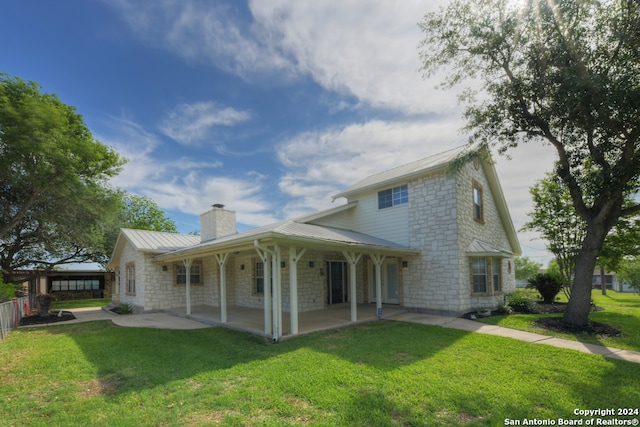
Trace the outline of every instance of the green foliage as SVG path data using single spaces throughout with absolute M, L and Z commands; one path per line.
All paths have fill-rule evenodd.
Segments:
M 189 331 L 117 327 L 106 321 L 13 330 L 0 347 L 0 363 L 3 375 L 0 385 L 2 424 L 21 426 L 77 426 L 81 425 L 148 426 L 208 425 L 419 426 L 504 426 L 504 419 L 565 419 L 578 407 L 636 407 L 640 372 L 636 364 L 543 345 L 536 345 L 507 338 L 426 325 L 390 321 L 363 324 L 350 328 L 316 333 L 270 345 L 257 337 L 216 327 Z
M 515 276 L 516 280 L 527 280 L 531 277 L 538 273 L 543 264 L 535 262 L 526 257 L 519 256 L 515 258 Z
M 113 150 L 95 140 L 79 114 L 55 95 L 42 93 L 38 85 L 0 72 L 0 183 L 0 267 L 6 270 L 35 265 L 53 266 L 58 264 L 94 260 L 105 252 L 102 224 L 112 205 L 113 195 L 106 185 L 106 180 L 118 173 L 123 161 Z
M 559 276 L 564 286 L 570 287 L 578 254 L 582 247 L 582 243 L 586 235 L 586 224 L 576 213 L 569 190 L 555 174 L 547 174 L 545 179 L 539 180 L 530 190 L 534 206 L 533 211 L 528 213 L 532 219 L 523 226 L 522 230 L 530 230 L 539 232 L 547 241 L 547 249 L 556 256 Z
M 443 68 L 447 68 L 443 87 L 451 87 L 466 79 L 474 79 L 474 87 L 464 91 L 460 98 L 466 105 L 467 129 L 474 143 L 496 146 L 501 154 L 523 143 L 547 144 L 556 150 L 559 158 L 554 171 L 566 186 L 577 215 L 586 225 L 586 233 L 577 256 L 570 300 L 563 320 L 574 325 L 587 324 L 590 310 L 588 295 L 591 291 L 591 277 L 606 236 L 620 218 L 640 213 L 640 203 L 625 203 L 640 190 L 640 97 L 640 31 L 640 3 L 632 0 L 594 1 L 561 0 L 516 2 L 509 0 L 453 0 L 437 12 L 427 14 L 420 25 L 425 35 L 420 52 L 425 77 L 430 77 Z
M 522 313 L 538 313 L 538 307 L 536 299 L 534 295 L 530 292 L 519 290 L 506 296 L 506 302 L 509 307 L 514 311 Z
M 3 302 L 11 299 L 15 297 L 16 296 L 15 292 L 15 287 L 13 284 L 4 282 L 2 274 L 0 274 L 0 302 Z
M 544 304 L 549 304 L 553 303 L 556 297 L 562 288 L 562 282 L 553 275 L 548 273 L 540 273 L 529 279 L 527 287 L 536 289 L 541 295 Z
M 123 227 L 137 229 L 155 231 L 177 233 L 177 228 L 175 222 L 166 216 L 164 212 L 160 210 L 156 203 L 149 197 L 130 194 L 125 194 L 123 198 L 122 215 Z
M 130 314 L 132 311 L 132 307 L 131 305 L 127 303 L 122 303 L 124 304 L 120 304 L 114 311 L 118 314 Z
M 619 269 L 617 273 L 618 275 L 618 279 L 628 284 L 633 288 L 640 292 L 640 258 L 634 258 L 632 259 L 626 259 L 622 261 Z

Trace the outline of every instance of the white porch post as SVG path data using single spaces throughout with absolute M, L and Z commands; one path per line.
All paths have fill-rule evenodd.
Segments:
M 347 260 L 350 266 L 349 269 L 350 274 L 349 283 L 349 287 L 351 319 L 352 323 L 357 321 L 357 311 L 356 278 L 356 268 L 357 264 L 361 258 L 363 254 L 350 253 L 343 251 L 342 253 Z
M 227 323 L 227 309 L 226 286 L 226 270 L 225 268 L 229 253 L 225 253 L 223 254 L 217 254 L 215 255 L 219 265 L 220 273 L 220 301 L 221 319 L 221 323 Z
M 290 287 L 290 312 L 291 334 L 294 335 L 298 335 L 298 306 L 297 283 L 297 263 L 302 257 L 306 251 L 306 248 L 303 248 L 300 253 L 296 253 L 297 248 L 292 245 L 289 249 Z
M 274 340 L 278 340 L 282 333 L 282 309 L 281 286 L 281 252 L 280 247 L 276 245 L 274 249 L 275 254 L 274 259 L 274 272 L 273 295 L 273 314 L 274 318 L 273 322 L 274 330 Z
M 189 258 L 190 259 L 183 259 L 183 263 L 186 271 L 186 312 L 187 316 L 191 315 L 191 276 L 190 272 L 193 259 Z
M 385 255 L 372 254 L 371 257 L 373 261 L 375 266 L 376 292 L 376 301 L 377 311 L 378 317 L 381 317 L 382 309 L 382 265 L 386 257 Z
M 254 241 L 254 246 L 263 264 L 263 273 L 264 309 L 264 326 L 265 334 L 267 335 L 272 333 L 272 303 L 271 286 L 272 282 L 271 278 L 272 272 L 272 267 L 271 269 L 273 251 L 261 246 L 257 240 Z

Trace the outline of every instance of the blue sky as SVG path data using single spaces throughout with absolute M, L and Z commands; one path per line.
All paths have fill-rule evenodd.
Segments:
M 468 138 L 460 132 L 463 108 L 457 102 L 455 90 L 437 90 L 438 76 L 425 81 L 420 71 L 419 46 L 422 35 L 417 24 L 425 13 L 447 2 L 343 0 L 304 1 L 296 0 L 205 1 L 191 0 L 11 0 L 4 2 L 0 19 L 0 71 L 39 83 L 45 92 L 57 94 L 63 102 L 76 107 L 96 138 L 130 160 L 112 185 L 153 198 L 184 234 L 199 229 L 198 215 L 216 202 L 236 211 L 240 230 L 335 206 L 330 196 L 368 175 L 464 144 Z M 528 188 L 551 168 L 555 153 L 548 147 L 529 145 L 513 150 L 511 159 L 495 156 L 496 166 L 516 229 L 522 227 L 532 206 Z M 536 233 L 518 233 L 525 255 L 544 264 L 550 259 Z

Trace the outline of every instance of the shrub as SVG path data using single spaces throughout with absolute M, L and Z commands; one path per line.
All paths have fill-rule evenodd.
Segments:
M 10 300 L 16 296 L 15 291 L 15 287 L 13 284 L 9 283 L 4 283 L 1 273 L 0 275 L 0 302 L 6 301 Z
M 540 293 L 544 304 L 552 304 L 555 298 L 562 288 L 562 283 L 553 275 L 546 273 L 540 273 L 529 279 L 527 287 L 536 289 Z
M 130 304 L 125 304 L 127 303 L 123 304 L 120 304 L 114 311 L 118 314 L 128 314 L 132 312 L 132 308 Z
M 507 304 L 513 311 L 524 313 L 537 313 L 538 311 L 537 302 L 536 304 L 535 297 L 529 292 L 517 291 L 513 293 L 506 296 Z

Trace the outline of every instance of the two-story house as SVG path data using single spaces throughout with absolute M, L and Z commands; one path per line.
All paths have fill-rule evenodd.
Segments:
M 515 290 L 514 256 L 520 255 L 520 247 L 496 173 L 488 152 L 473 151 L 470 160 L 452 169 L 450 165 L 470 148 L 461 147 L 371 176 L 335 195 L 334 199 L 346 198 L 346 203 L 331 209 L 237 233 L 234 212 L 218 205 L 201 215 L 201 237 L 127 229 L 122 229 L 108 267 L 117 270 L 114 300 L 131 304 L 136 312 L 167 310 L 183 307 L 189 316 L 193 304 L 218 307 L 223 325 L 234 306 L 263 311 L 265 335 L 279 337 L 282 333 L 283 313 L 289 318 L 288 331 L 298 334 L 298 313 L 322 310 L 339 305 L 349 307 L 352 321 L 358 319 L 358 310 L 375 310 L 379 315 L 384 304 L 424 312 L 456 315 L 475 310 L 494 307 L 503 301 L 504 294 Z

